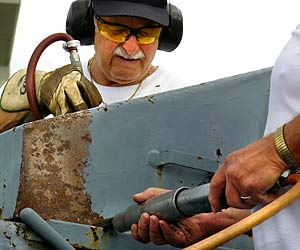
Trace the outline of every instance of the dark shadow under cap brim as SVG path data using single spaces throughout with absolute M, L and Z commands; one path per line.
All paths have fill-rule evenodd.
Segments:
M 129 16 L 145 18 L 158 23 L 164 26 L 169 26 L 169 17 L 167 8 L 162 8 L 149 5 L 141 3 L 126 1 L 101 1 L 94 0 L 92 3 L 95 14 L 99 16 Z

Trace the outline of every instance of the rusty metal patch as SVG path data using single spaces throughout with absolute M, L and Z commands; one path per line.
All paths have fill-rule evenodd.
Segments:
M 91 121 L 91 116 L 89 111 L 70 114 L 52 119 L 46 119 L 26 124 L 24 128 L 24 133 L 20 185 L 15 213 L 15 216 L 18 217 L 20 210 L 26 207 L 30 207 L 36 211 L 45 219 L 54 219 L 86 224 L 92 224 L 96 221 L 102 220 L 99 215 L 91 210 L 91 197 L 85 190 L 83 172 L 88 163 L 89 149 L 92 139 L 89 130 L 89 125 Z

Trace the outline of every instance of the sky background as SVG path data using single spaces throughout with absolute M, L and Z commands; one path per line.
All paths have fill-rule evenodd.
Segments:
M 183 12 L 184 27 L 183 40 L 177 49 L 170 53 L 159 51 L 154 61 L 154 65 L 163 65 L 170 71 L 180 75 L 186 80 L 188 86 L 251 71 L 273 66 L 278 55 L 291 36 L 292 31 L 300 22 L 300 0 L 170 0 L 175 5 Z M 73 0 L 21 0 L 21 4 L 10 67 L 11 73 L 21 68 L 26 68 L 32 52 L 41 40 L 54 33 L 65 32 L 65 22 L 69 7 Z M 41 58 L 37 68 L 43 70 L 52 70 L 65 64 L 69 63 L 69 55 L 62 48 L 62 42 L 57 42 L 46 49 Z M 80 48 L 79 52 L 82 59 L 87 51 L 93 48 Z

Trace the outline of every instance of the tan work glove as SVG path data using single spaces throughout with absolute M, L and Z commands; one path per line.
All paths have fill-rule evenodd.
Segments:
M 36 71 L 35 76 L 35 85 L 37 100 L 44 114 L 48 114 L 51 113 L 57 116 L 72 112 L 86 109 L 98 106 L 101 104 L 102 98 L 94 84 L 87 80 L 79 70 L 72 65 L 66 65 L 51 72 Z M 25 86 L 25 82 L 26 70 L 20 70 L 13 75 L 8 81 L 2 94 L 0 102 L 1 107 L 4 111 L 13 112 L 26 110 L 30 109 Z M 45 105 L 47 109 L 44 108 Z

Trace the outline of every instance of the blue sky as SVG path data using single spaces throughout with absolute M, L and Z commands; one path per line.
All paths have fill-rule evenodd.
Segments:
M 281 50 L 290 37 L 292 31 L 300 22 L 300 0 L 192 0 L 174 0 L 170 2 L 182 10 L 184 19 L 184 33 L 182 43 L 173 53 L 158 52 L 154 61 L 154 65 L 163 65 L 171 71 L 181 74 L 190 85 L 272 66 Z M 65 21 L 71 0 L 22 0 L 11 62 L 11 73 L 26 66 L 33 51 L 40 41 L 53 33 L 65 31 Z M 52 70 L 65 64 L 69 63 L 67 54 L 61 48 L 61 42 L 56 42 L 44 52 L 37 68 L 45 70 Z M 84 57 L 85 47 L 80 52 L 81 57 Z

